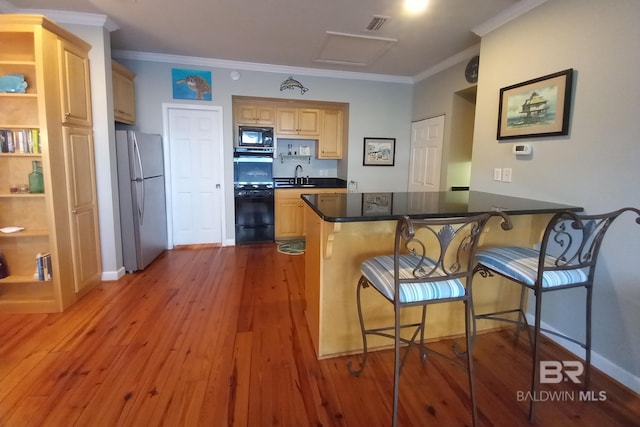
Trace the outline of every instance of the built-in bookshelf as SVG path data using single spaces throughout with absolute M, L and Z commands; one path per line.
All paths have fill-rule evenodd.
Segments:
M 78 206 L 77 199 L 95 200 L 95 193 L 88 197 L 77 193 L 87 187 L 86 182 L 94 183 L 96 177 L 82 173 L 82 169 L 72 162 L 93 163 L 92 129 L 88 68 L 88 44 L 43 16 L 0 14 L 0 76 L 17 73 L 27 82 L 23 93 L 10 88 L 8 93 L 0 93 L 0 250 L 8 267 L 8 276 L 0 279 L 0 312 L 18 312 L 29 313 L 62 311 L 88 290 L 78 285 L 82 273 L 89 270 L 76 262 L 79 253 L 96 259 L 94 230 L 98 220 L 87 208 Z M 30 190 L 41 191 L 42 185 L 29 187 L 29 175 L 35 169 L 42 169 L 43 192 L 31 194 Z M 97 283 L 95 271 L 90 270 L 92 283 Z M 101 263 L 93 261 L 95 269 L 99 269 Z
M 0 37 L 3 47 L 0 51 L 0 75 L 13 74 L 23 75 L 27 86 L 24 93 L 0 93 L 0 230 L 9 227 L 19 227 L 23 230 L 9 233 L 0 232 L 0 249 L 8 265 L 9 276 L 0 280 L 0 302 L 28 302 L 33 296 L 37 300 L 54 302 L 54 288 L 52 284 L 38 278 L 38 254 L 49 253 L 49 227 L 47 219 L 46 194 L 29 194 L 28 183 L 33 161 L 42 159 L 39 123 L 38 84 L 34 34 L 30 32 L 1 32 Z

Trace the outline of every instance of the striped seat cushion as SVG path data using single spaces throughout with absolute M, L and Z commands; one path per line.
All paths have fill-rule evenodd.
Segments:
M 522 247 L 497 247 L 481 250 L 476 253 L 476 260 L 485 266 L 503 275 L 530 286 L 534 286 L 537 276 L 537 268 L 540 254 L 538 250 Z M 588 268 L 553 271 L 545 271 L 543 274 L 542 287 L 547 288 L 584 282 L 587 280 Z M 545 259 L 545 267 L 555 267 L 555 258 L 548 256 Z
M 399 302 L 406 303 L 461 297 L 465 295 L 465 288 L 458 278 L 444 281 L 412 283 L 400 283 Z M 390 300 L 394 300 L 394 259 L 392 255 L 371 258 L 362 263 L 361 272 L 374 287 Z M 414 279 L 413 270 L 418 262 L 419 258 L 413 255 L 400 255 L 400 279 Z M 424 265 L 426 270 L 436 264 L 426 257 Z M 435 271 L 434 275 L 442 275 L 443 271 Z

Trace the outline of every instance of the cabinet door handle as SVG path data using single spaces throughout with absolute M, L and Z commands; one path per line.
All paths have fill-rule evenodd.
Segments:
M 69 118 L 71 114 L 68 112 L 67 112 L 64 114 L 65 118 Z

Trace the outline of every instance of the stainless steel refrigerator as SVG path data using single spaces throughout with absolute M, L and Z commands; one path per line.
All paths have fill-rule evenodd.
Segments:
M 124 267 L 127 272 L 142 270 L 167 248 L 167 228 L 165 195 L 163 146 L 160 135 L 149 134 L 133 131 L 117 130 L 116 141 L 122 244 Z

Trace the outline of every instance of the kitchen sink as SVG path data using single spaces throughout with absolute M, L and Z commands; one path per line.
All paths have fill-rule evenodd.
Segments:
M 296 189 L 319 188 L 346 188 L 346 183 L 344 180 L 340 180 L 336 178 L 299 177 L 298 178 L 292 177 L 277 177 L 273 179 L 275 189 Z
M 276 183 L 275 188 L 313 188 L 318 187 L 314 184 L 282 184 Z

